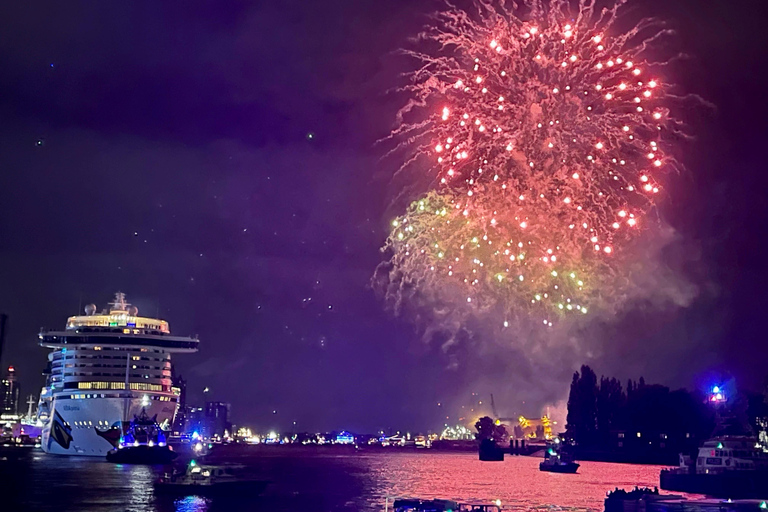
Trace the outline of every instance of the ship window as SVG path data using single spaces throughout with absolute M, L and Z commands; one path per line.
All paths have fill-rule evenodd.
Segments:
M 722 465 L 722 458 L 718 457 L 710 457 L 706 459 L 707 466 L 708 465 Z

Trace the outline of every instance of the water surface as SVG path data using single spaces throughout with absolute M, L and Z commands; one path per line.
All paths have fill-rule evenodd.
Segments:
M 152 483 L 159 469 L 145 466 L 115 465 L 99 459 L 49 455 L 33 449 L 1 448 L 0 453 L 1 509 L 10 511 L 105 512 L 122 511 L 141 512 L 290 511 L 355 511 L 383 510 L 385 497 L 402 496 L 446 498 L 461 501 L 489 502 L 500 499 L 505 506 L 518 511 L 602 511 L 605 493 L 616 487 L 657 486 L 660 466 L 583 462 L 578 474 L 570 475 L 543 473 L 538 470 L 539 459 L 527 457 L 509 457 L 503 462 L 479 462 L 475 453 L 445 453 L 425 451 L 402 452 L 342 453 L 331 450 L 305 451 L 282 448 L 266 451 L 241 451 L 229 458 L 246 465 L 262 478 L 271 482 L 263 496 L 234 501 L 225 499 L 211 500 L 194 496 L 178 499 L 154 496 Z

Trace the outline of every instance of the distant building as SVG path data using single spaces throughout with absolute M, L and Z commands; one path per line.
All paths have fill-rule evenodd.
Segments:
M 206 402 L 205 407 L 205 418 L 204 435 L 209 438 L 214 437 L 224 437 L 225 433 L 231 434 L 232 426 L 229 420 L 231 407 L 230 403 L 218 402 Z
M 199 435 L 204 435 L 205 427 L 204 409 L 201 407 L 185 406 L 184 411 L 184 421 L 180 431 L 183 434 L 192 435 L 196 433 Z
M 347 431 L 340 431 L 336 436 L 334 441 L 338 444 L 354 444 L 355 440 L 355 436 Z
M 229 403 L 219 402 L 206 402 L 204 408 L 191 406 L 185 404 L 179 408 L 174 426 L 174 433 L 178 435 L 200 436 L 206 439 L 209 439 L 217 437 L 222 438 L 227 434 L 231 436 L 233 432 L 230 420 L 230 411 L 231 407 Z
M 173 386 L 179 388 L 179 397 L 177 405 L 177 409 L 172 428 L 172 431 L 176 434 L 184 432 L 187 418 L 188 410 L 186 403 L 186 382 L 181 375 L 172 377 Z
M 6 375 L 0 383 L 0 416 L 7 418 L 18 416 L 19 411 L 20 385 L 16 378 L 15 370 L 13 366 L 9 366 Z

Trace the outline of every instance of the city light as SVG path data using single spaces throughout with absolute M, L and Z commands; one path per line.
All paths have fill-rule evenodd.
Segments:
M 717 403 L 726 402 L 727 398 L 721 386 L 717 385 L 713 386 L 709 395 L 709 402 L 713 403 Z

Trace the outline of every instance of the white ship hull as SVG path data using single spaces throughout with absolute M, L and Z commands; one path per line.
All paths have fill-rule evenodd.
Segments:
M 105 456 L 114 446 L 115 439 L 119 439 L 120 425 L 124 419 L 130 421 L 144 409 L 149 417 L 157 415 L 156 421 L 163 429 L 170 429 L 176 413 L 176 396 L 168 393 L 149 393 L 136 391 L 131 393 L 131 398 L 103 397 L 80 393 L 72 394 L 59 394 L 52 399 L 49 419 L 42 431 L 41 444 L 43 451 L 55 454 L 89 456 Z

